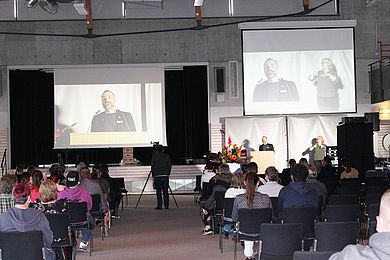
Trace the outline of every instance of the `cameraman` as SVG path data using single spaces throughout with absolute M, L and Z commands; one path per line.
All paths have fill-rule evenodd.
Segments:
M 156 210 L 162 210 L 162 204 L 161 191 L 163 192 L 165 209 L 169 209 L 169 196 L 168 192 L 169 184 L 169 177 L 171 170 L 171 161 L 169 155 L 164 153 L 164 149 L 162 145 L 156 144 L 154 147 L 154 153 L 151 162 L 151 168 L 152 174 L 154 181 L 154 186 L 156 190 L 157 200 L 157 205 Z

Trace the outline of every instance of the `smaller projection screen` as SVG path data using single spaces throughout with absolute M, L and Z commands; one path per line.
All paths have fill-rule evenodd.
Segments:
M 244 115 L 307 114 L 347 113 L 356 112 L 355 68 L 354 45 L 354 21 L 311 21 L 306 24 L 306 28 L 304 22 L 274 23 L 262 23 L 263 29 L 256 29 L 246 24 L 242 25 L 244 101 Z M 264 28 L 264 24 L 269 24 L 268 28 Z
M 166 146 L 164 79 L 164 67 L 136 66 L 123 68 L 102 67 L 60 68 L 54 70 L 55 80 L 54 90 L 55 106 L 54 111 L 55 119 L 54 148 L 92 148 L 115 147 L 138 147 L 151 146 L 151 142 L 159 142 Z

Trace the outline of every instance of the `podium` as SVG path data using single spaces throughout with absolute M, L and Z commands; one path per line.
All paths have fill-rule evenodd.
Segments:
M 275 152 L 273 151 L 253 151 L 255 152 L 251 152 L 252 158 L 251 157 L 251 162 L 255 162 L 258 166 L 258 172 L 259 174 L 263 174 L 265 172 L 266 168 L 270 166 L 274 166 L 275 162 Z

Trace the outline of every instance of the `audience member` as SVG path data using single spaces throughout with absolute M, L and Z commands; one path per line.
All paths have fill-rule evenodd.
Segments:
M 110 199 L 109 195 L 110 189 L 110 185 L 108 181 L 104 178 L 102 178 L 101 164 L 95 164 L 92 171 L 91 175 L 92 179 L 97 181 L 100 186 L 101 189 L 104 197 L 105 198 L 105 202 L 107 206 L 107 212 L 104 217 L 104 223 L 107 231 L 110 227 L 111 219 L 111 212 L 109 209 L 109 199 Z
M 307 167 L 308 167 L 309 164 L 307 159 L 304 157 L 302 157 L 299 161 L 298 163 L 303 165 Z
M 251 172 L 256 173 L 259 177 L 259 181 L 260 179 L 259 185 L 263 185 L 266 182 L 264 178 L 262 178 L 266 176 L 263 174 L 259 174 L 258 171 L 258 165 L 254 162 L 250 162 L 247 167 L 247 171 L 245 172 Z
M 225 197 L 226 198 L 235 198 L 237 195 L 245 193 L 244 185 L 243 182 L 244 174 L 238 173 L 232 175 L 230 188 L 226 190 Z
M 280 177 L 281 183 L 279 183 L 283 186 L 287 186 L 291 181 L 291 171 L 292 167 L 296 164 L 296 160 L 294 159 L 290 159 L 288 162 L 288 168 L 283 169 L 282 174 L 281 172 Z
M 242 157 L 238 159 L 238 163 L 240 164 L 240 167 L 235 170 L 234 173 L 243 173 L 245 172 L 247 167 L 248 161 L 247 157 Z
M 278 197 L 280 190 L 284 187 L 278 183 L 280 182 L 279 178 L 279 174 L 278 170 L 275 167 L 271 166 L 267 168 L 265 172 L 265 177 L 266 181 L 264 185 L 259 186 L 258 190 L 257 191 L 264 194 L 268 195 L 270 197 Z
M 41 184 L 43 180 L 43 173 L 39 170 L 35 170 L 32 174 L 30 178 L 30 203 L 34 203 L 36 199 L 40 199 L 39 189 Z
M 30 180 L 30 176 L 28 172 L 23 172 L 20 176 L 19 178 L 18 176 L 18 182 L 21 183 L 29 184 Z
M 327 191 L 328 197 L 333 194 L 336 188 L 337 184 L 337 172 L 336 168 L 332 166 L 332 162 L 330 157 L 326 156 L 324 159 L 324 165 L 321 169 L 321 171 L 318 175 L 318 180 L 325 184 Z
M 342 251 L 334 254 L 328 259 L 333 260 L 347 260 L 351 259 L 356 260 L 368 259 L 379 260 L 390 259 L 390 247 L 388 246 L 390 242 L 390 190 L 387 190 L 381 197 L 379 214 L 376 218 L 377 225 L 376 228 L 378 232 L 374 234 L 369 238 L 369 242 L 367 246 L 359 245 L 349 245 L 345 247 Z
M 55 214 L 56 213 L 63 213 L 68 212 L 68 204 L 66 200 L 64 199 L 58 200 L 57 198 L 58 192 L 56 183 L 50 179 L 46 179 L 48 180 L 43 181 L 40 186 L 39 191 L 41 198 L 41 199 L 36 200 L 33 206 L 35 208 L 44 212 L 45 213 Z
M 112 218 L 119 218 L 119 213 L 118 209 L 121 202 L 123 196 L 122 194 L 121 187 L 118 186 L 116 182 L 113 181 L 114 179 L 110 177 L 109 173 L 109 169 L 107 165 L 105 164 L 99 164 L 99 166 L 101 173 L 101 178 L 107 180 L 110 185 L 109 196 L 109 208 L 111 213 L 112 211 Z
M 306 181 L 309 173 L 307 167 L 301 164 L 296 164 L 292 169 L 293 182 L 286 186 L 282 188 L 279 194 L 278 201 L 278 212 L 279 218 L 282 218 L 284 208 L 303 208 L 310 207 L 317 208 L 319 204 L 319 196 L 316 190 L 311 187 Z
M 60 164 L 56 163 L 55 163 L 51 165 L 49 169 L 50 175 L 50 179 L 56 183 L 58 192 L 59 191 L 61 191 L 66 187 L 60 183 L 64 180 L 63 171 L 64 169 Z
M 24 170 L 24 166 L 23 164 L 20 164 L 16 165 L 16 167 L 15 174 L 18 180 L 18 184 L 20 181 L 20 177 L 22 174 Z
M 33 176 L 32 175 L 36 169 L 37 168 L 33 165 L 29 165 L 26 170 L 28 172 L 29 176 Z
M 16 175 L 8 174 L 6 174 L 1 177 L 0 184 L 0 214 L 6 212 L 10 207 L 11 209 L 14 205 L 14 201 L 12 197 L 12 191 L 15 186 L 17 183 L 17 179 Z
M 50 248 L 53 241 L 53 234 L 50 228 L 49 223 L 45 215 L 41 212 L 37 210 L 28 207 L 30 200 L 29 198 L 30 192 L 29 186 L 23 183 L 19 183 L 13 189 L 12 193 L 14 200 L 15 206 L 9 209 L 4 213 L 0 215 L 0 232 L 14 232 L 12 231 L 24 232 L 38 230 L 42 232 L 44 242 L 46 259 L 52 260 L 56 259 L 54 251 Z M 22 250 L 23 246 L 24 245 L 20 245 Z
M 81 187 L 80 187 L 79 183 L 80 177 L 78 171 L 69 171 L 66 177 L 66 188 L 58 194 L 58 199 L 63 199 L 81 202 L 87 202 L 87 207 L 89 213 L 92 207 L 92 200 L 91 196 L 88 191 Z M 80 250 L 87 250 L 89 238 L 92 230 L 84 229 L 82 231 L 82 238 L 79 247 Z M 93 225 L 93 220 L 91 215 L 87 214 L 89 223 Z
M 317 176 L 318 174 L 314 165 L 310 164 L 308 166 L 309 175 L 308 176 L 307 182 L 310 186 L 316 190 L 318 194 L 322 199 L 323 207 L 325 204 L 325 202 L 327 198 L 327 190 L 325 184 L 317 180 Z
M 262 194 L 256 191 L 258 187 L 259 183 L 259 179 L 256 173 L 248 172 L 245 176 L 244 182 L 246 189 L 246 193 L 237 195 L 234 201 L 232 215 L 232 220 L 236 222 L 238 221 L 238 210 L 242 208 L 272 208 L 272 204 L 270 199 L 268 195 Z M 253 241 L 244 241 L 244 254 L 246 257 L 246 259 L 253 259 Z
M 347 158 L 343 158 L 341 161 L 342 171 L 340 175 L 340 178 L 341 180 L 346 179 L 358 179 L 359 177 L 359 171 L 351 166 L 351 162 Z
M 207 161 L 206 165 L 201 178 L 201 187 L 203 187 L 203 183 L 209 183 L 210 179 L 214 177 L 216 175 L 214 165 L 214 163 L 210 161 Z

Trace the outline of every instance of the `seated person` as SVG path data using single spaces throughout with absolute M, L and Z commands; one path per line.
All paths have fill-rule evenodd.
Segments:
M 340 175 L 340 179 L 357 179 L 359 178 L 359 174 L 358 170 L 354 168 L 351 166 L 351 162 L 346 158 L 343 158 L 341 161 L 342 171 Z
M 280 191 L 283 187 L 283 186 L 279 184 L 279 174 L 278 170 L 275 167 L 271 166 L 267 168 L 265 172 L 265 177 L 266 181 L 264 185 L 259 186 L 258 190 L 257 191 L 264 194 L 268 195 L 270 197 L 278 197 Z
M 3 213 L 14 206 L 14 201 L 12 197 L 12 191 L 14 187 L 17 183 L 17 179 L 16 175 L 10 174 L 6 174 L 1 177 L 0 184 L 0 214 Z
M 291 181 L 291 171 L 292 167 L 296 164 L 296 160 L 294 159 L 290 159 L 288 162 L 288 168 L 283 169 L 282 173 L 279 175 L 281 182 L 280 184 L 283 186 L 287 186 Z
M 328 259 L 333 260 L 347 260 L 352 259 L 356 260 L 365 259 L 375 259 L 379 260 L 386 259 L 390 259 L 390 249 L 388 245 L 390 241 L 390 190 L 387 190 L 381 197 L 380 205 L 379 214 L 376 218 L 377 225 L 375 229 L 379 232 L 374 234 L 369 238 L 368 246 L 360 245 L 349 245 L 345 247 L 342 251 L 334 254 Z
M 235 198 L 237 195 L 245 193 L 244 183 L 243 182 L 244 174 L 238 173 L 234 174 L 233 173 L 231 180 L 231 184 L 230 188 L 226 190 L 225 197 L 226 198 Z
M 279 218 L 283 218 L 283 208 L 308 208 L 310 207 L 317 208 L 319 204 L 319 197 L 318 192 L 309 185 L 306 181 L 309 173 L 307 167 L 301 164 L 296 164 L 292 169 L 293 182 L 286 186 L 282 188 L 279 194 L 278 199 L 278 214 Z
M 309 175 L 308 176 L 307 183 L 318 192 L 319 195 L 322 199 L 323 206 L 325 206 L 325 202 L 327 198 L 327 190 L 325 184 L 317 180 L 317 176 L 318 174 L 314 165 L 310 164 L 308 166 Z
M 53 234 L 50 228 L 49 223 L 46 217 L 42 212 L 28 207 L 30 200 L 30 190 L 29 186 L 23 183 L 19 183 L 13 189 L 12 193 L 14 200 L 15 206 L 9 209 L 4 213 L 0 215 L 0 232 L 12 232 L 16 231 L 21 232 L 33 231 L 37 230 L 42 232 L 45 251 L 46 259 L 52 260 L 56 259 L 55 254 L 51 247 L 53 240 Z
M 45 213 L 53 214 L 58 213 L 64 213 L 68 212 L 68 204 L 66 200 L 65 199 L 57 200 L 57 196 L 58 192 L 56 183 L 54 183 L 51 179 L 47 179 L 41 183 L 39 191 L 41 198 L 41 200 L 37 199 L 33 205 L 33 208 L 35 208 L 44 212 Z
M 237 195 L 234 201 L 232 215 L 232 220 L 236 222 L 238 221 L 238 210 L 242 208 L 272 208 L 272 203 L 268 195 L 262 194 L 256 191 L 258 187 L 259 183 L 259 178 L 256 174 L 252 172 L 248 172 L 245 176 L 244 185 L 245 183 L 246 191 L 244 194 Z M 244 241 L 244 254 L 246 257 L 246 259 L 253 259 L 253 241 Z
M 34 203 L 36 199 L 40 199 L 39 188 L 43 179 L 43 173 L 39 170 L 35 170 L 31 176 L 30 179 L 31 184 L 30 185 L 30 203 Z

